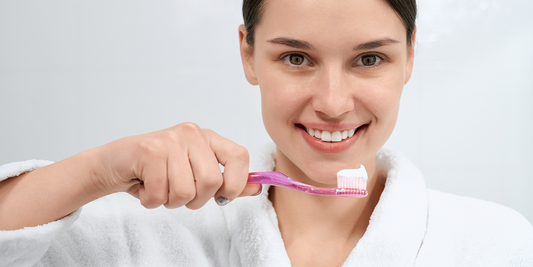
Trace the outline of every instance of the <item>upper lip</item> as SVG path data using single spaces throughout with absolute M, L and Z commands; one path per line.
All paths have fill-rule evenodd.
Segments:
M 310 128 L 316 130 L 332 132 L 339 131 L 341 132 L 346 130 L 355 129 L 366 124 L 345 123 L 334 124 L 314 123 L 296 123 L 301 125 L 308 129 Z

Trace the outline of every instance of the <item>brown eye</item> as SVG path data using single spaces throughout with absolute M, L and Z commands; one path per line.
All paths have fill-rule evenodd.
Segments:
M 365 55 L 361 57 L 355 62 L 355 65 L 359 66 L 370 67 L 379 65 L 379 62 L 383 59 L 379 56 L 375 55 Z
M 289 55 L 289 62 L 294 65 L 301 65 L 304 61 L 304 57 L 300 55 L 294 54 L 293 55 Z
M 377 57 L 373 55 L 369 55 L 367 56 L 363 56 L 361 60 L 363 65 L 367 66 L 371 66 L 375 64 L 377 60 Z
M 299 54 L 289 54 L 284 57 L 284 59 L 286 63 L 287 64 L 294 67 L 302 67 L 310 64 L 309 60 L 303 55 Z

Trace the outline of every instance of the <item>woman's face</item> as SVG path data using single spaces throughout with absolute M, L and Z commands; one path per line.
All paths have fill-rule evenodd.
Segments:
M 336 174 L 340 169 L 357 168 L 362 164 L 373 166 L 375 155 L 391 134 L 396 122 L 403 85 L 408 81 L 412 69 L 413 53 L 406 43 L 406 29 L 400 18 L 385 1 L 377 0 L 335 1 L 297 0 L 286 1 L 271 0 L 266 3 L 262 19 L 256 30 L 253 54 L 242 38 L 245 32 L 241 25 L 241 51 L 247 79 L 253 84 L 259 84 L 262 98 L 262 110 L 265 127 L 278 148 L 276 169 L 310 184 L 328 186 L 336 184 Z

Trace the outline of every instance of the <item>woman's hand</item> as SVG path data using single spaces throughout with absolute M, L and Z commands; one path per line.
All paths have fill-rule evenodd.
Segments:
M 163 205 L 168 208 L 174 208 L 185 206 L 191 209 L 201 208 L 210 198 L 214 197 L 220 205 L 224 205 L 236 197 L 254 195 L 260 190 L 261 185 L 247 185 L 249 158 L 248 152 L 244 147 L 240 146 L 208 129 L 203 129 L 192 123 L 184 123 L 159 131 L 120 139 L 95 149 L 94 155 L 100 159 L 94 169 L 94 174 L 91 179 L 92 185 L 107 194 L 119 191 L 125 191 L 140 199 L 142 205 L 148 208 L 153 208 Z M 220 171 L 219 162 L 224 168 L 224 173 Z
M 222 137 L 210 130 L 200 128 L 192 123 L 183 123 L 168 129 L 141 135 L 123 138 L 97 148 L 87 150 L 67 159 L 0 182 L 0 230 L 12 230 L 30 226 L 41 225 L 62 218 L 97 198 L 119 191 L 127 192 L 139 198 L 144 207 L 153 208 L 163 205 L 170 209 L 185 206 L 192 209 L 198 209 L 214 196 L 220 206 L 239 196 L 249 196 L 258 193 L 261 187 L 257 184 L 247 184 L 249 157 L 246 149 Z M 223 174 L 220 169 L 219 163 L 226 167 Z

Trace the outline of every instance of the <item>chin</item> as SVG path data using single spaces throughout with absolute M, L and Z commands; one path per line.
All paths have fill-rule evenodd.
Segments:
M 305 182 L 315 185 L 325 187 L 336 187 L 337 181 L 337 174 L 340 170 L 347 169 L 356 169 L 360 167 L 363 163 L 363 161 L 357 160 L 354 156 L 353 160 L 348 161 L 336 160 L 302 160 L 306 162 L 295 162 L 296 167 L 310 180 Z
M 311 180 L 307 183 L 309 184 L 322 187 L 336 187 L 337 182 L 337 178 L 336 175 L 339 170 L 326 170 L 319 173 L 315 172 L 310 173 L 306 176 Z

